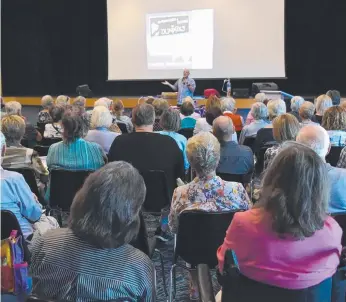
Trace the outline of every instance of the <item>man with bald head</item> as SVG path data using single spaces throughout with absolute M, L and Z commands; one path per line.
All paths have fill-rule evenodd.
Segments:
M 326 163 L 326 168 L 329 178 L 330 182 L 331 192 L 329 203 L 329 213 L 335 213 L 342 212 L 346 211 L 346 169 L 344 169 L 333 167 L 330 164 Z M 307 125 L 300 130 L 297 136 L 296 141 L 309 147 L 315 151 L 324 161 L 326 156 L 330 150 L 330 146 L 329 135 L 325 129 L 318 125 Z
M 247 174 L 252 171 L 254 166 L 253 153 L 249 147 L 241 145 L 234 141 L 232 141 L 232 136 L 235 131 L 232 119 L 227 116 L 220 116 L 213 121 L 213 133 L 215 137 L 219 140 L 221 146 L 220 153 L 220 159 L 219 164 L 217 169 L 217 173 L 236 174 Z

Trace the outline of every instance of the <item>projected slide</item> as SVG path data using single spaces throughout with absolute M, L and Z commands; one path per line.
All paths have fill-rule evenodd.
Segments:
M 146 17 L 146 30 L 147 52 L 147 63 L 148 69 L 154 70 L 175 69 L 189 68 L 190 69 L 212 69 L 213 67 L 213 10 L 211 9 L 201 9 L 200 10 L 147 14 Z

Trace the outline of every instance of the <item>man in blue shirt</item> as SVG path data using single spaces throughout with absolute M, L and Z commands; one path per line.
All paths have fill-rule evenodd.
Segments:
M 328 176 L 330 184 L 330 195 L 328 211 L 332 214 L 346 211 L 346 196 L 345 192 L 346 184 L 346 169 L 332 167 L 329 163 L 325 163 Z M 296 141 L 309 147 L 315 151 L 322 159 L 324 162 L 326 156 L 330 150 L 330 146 L 329 135 L 325 129 L 318 125 L 307 125 L 300 130 L 297 136 Z
M 9 210 L 16 216 L 24 236 L 26 238 L 33 233 L 32 223 L 38 221 L 42 214 L 41 207 L 22 175 L 16 172 L 4 170 L 0 166 L 1 172 L 1 210 Z M 0 133 L 1 162 L 5 153 L 6 147 L 5 138 L 2 132 Z
M 180 105 L 182 104 L 184 98 L 188 96 L 192 98 L 196 87 L 196 83 L 193 79 L 189 77 L 190 73 L 189 69 L 184 69 L 183 76 L 183 77 L 177 80 L 174 85 L 171 84 L 167 81 L 162 82 L 162 84 L 169 86 L 172 90 L 177 91 L 178 91 L 177 100 L 177 104 Z

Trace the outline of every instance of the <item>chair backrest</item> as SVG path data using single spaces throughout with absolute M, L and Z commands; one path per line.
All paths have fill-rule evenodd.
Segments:
M 178 133 L 184 136 L 188 139 L 192 137 L 193 135 L 194 128 L 183 128 L 179 130 Z
M 181 120 L 181 129 L 188 128 L 193 128 L 191 129 L 195 128 L 196 123 L 196 119 L 195 119 L 191 117 L 185 117 L 185 118 Z
M 128 133 L 128 131 L 125 123 L 118 122 L 117 124 L 122 133 L 124 134 Z
M 235 174 L 221 173 L 217 173 L 217 176 L 226 181 L 236 182 L 241 183 L 244 185 L 251 182 L 253 171 L 248 172 L 250 173 L 244 174 Z
M 256 137 L 254 136 L 250 136 L 252 137 L 246 137 L 244 140 L 243 145 L 247 146 L 251 148 L 254 153 L 255 151 L 255 145 Z
M 339 160 L 340 154 L 342 150 L 345 147 L 342 147 L 332 146 L 329 153 L 326 157 L 326 162 L 330 164 L 332 166 L 336 167 Z
M 214 268 L 217 264 L 216 251 L 223 242 L 228 228 L 234 216 L 235 212 L 215 212 L 193 211 L 184 211 L 179 216 L 179 220 L 178 231 L 176 237 L 176 244 L 175 257 L 180 257 L 185 261 L 192 265 L 205 264 L 209 265 L 210 268 Z
M 340 212 L 342 213 L 338 213 L 332 214 L 332 216 L 337 222 L 340 226 L 343 231 L 342 238 L 342 246 L 345 247 L 346 247 L 346 212 Z
M 47 156 L 49 149 L 50 146 L 45 146 L 37 145 L 33 148 L 39 155 L 40 156 Z
M 232 255 L 231 251 L 227 251 L 225 257 L 224 271 L 222 279 L 222 302 L 230 301 L 245 302 L 251 302 L 256 301 L 260 296 L 260 301 L 273 302 L 281 301 L 282 302 L 307 302 L 305 301 L 314 302 L 318 302 L 331 301 L 332 291 L 332 278 L 329 278 L 314 286 L 308 288 L 296 290 L 281 288 L 262 283 L 248 278 L 241 274 L 234 263 L 234 261 L 229 259 Z
M 132 246 L 140 250 L 148 256 L 150 257 L 150 251 L 148 239 L 148 234 L 144 218 L 142 213 L 140 213 L 140 227 L 137 235 L 130 243 Z
M 85 179 L 94 171 L 79 171 L 57 170 L 52 170 L 50 178 L 50 205 L 52 208 L 57 207 L 65 211 L 69 211 L 73 200 L 75 195 L 79 189 L 83 186 Z
M 144 179 L 146 187 L 146 196 L 143 207 L 145 211 L 150 212 L 160 212 L 164 208 L 169 205 L 171 201 L 169 196 L 170 196 L 168 189 L 167 177 L 164 172 L 160 170 L 150 170 L 148 171 L 140 171 L 140 172 Z
M 33 169 L 27 168 L 6 168 L 7 170 L 16 172 L 22 174 L 25 180 L 29 186 L 32 192 L 38 197 L 40 197 L 40 195 L 36 180 L 35 174 Z
M 50 146 L 55 143 L 62 141 L 62 138 L 43 138 L 41 142 L 40 141 L 40 145 L 45 146 Z
M 42 136 L 43 136 L 45 129 L 45 125 L 48 123 L 37 122 L 37 130 L 39 131 Z

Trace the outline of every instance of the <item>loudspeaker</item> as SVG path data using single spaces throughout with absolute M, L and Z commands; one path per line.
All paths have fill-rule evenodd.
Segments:
M 92 92 L 87 84 L 83 84 L 85 85 L 81 85 L 77 86 L 76 91 L 79 96 L 87 97 L 91 97 L 92 96 Z
M 237 89 L 232 89 L 232 97 L 237 98 L 248 98 L 249 96 L 249 89 L 245 88 L 235 88 Z
M 251 92 L 252 90 L 252 96 L 254 96 L 258 93 L 264 90 L 271 91 L 278 91 L 279 89 L 278 85 L 277 84 L 272 82 L 267 82 L 269 83 L 254 83 L 253 82 Z

